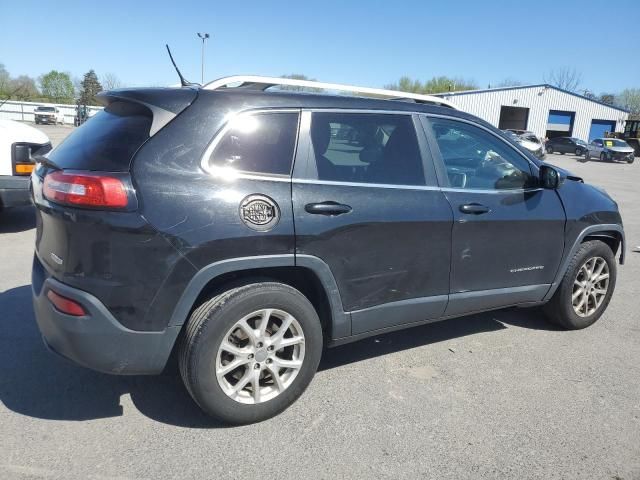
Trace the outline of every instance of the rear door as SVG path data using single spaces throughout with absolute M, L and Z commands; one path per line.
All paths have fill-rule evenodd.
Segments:
M 488 128 L 466 120 L 431 116 L 423 118 L 427 132 L 434 145 L 434 160 L 442 173 L 440 177 L 454 216 L 452 235 L 451 294 L 446 314 L 452 315 L 504 305 L 541 300 L 553 279 L 563 254 L 565 215 L 563 207 L 555 190 L 545 190 L 537 186 L 537 170 L 522 153 Z
M 352 312 L 352 332 L 346 327 L 334 333 L 335 338 L 440 316 L 444 311 L 448 295 L 452 215 L 450 206 L 437 186 L 434 168 L 428 152 L 423 131 L 415 129 L 417 118 L 406 113 L 341 111 L 303 111 L 293 183 L 293 205 L 296 236 L 296 260 L 309 256 L 319 258 L 328 265 L 335 278 L 345 311 Z

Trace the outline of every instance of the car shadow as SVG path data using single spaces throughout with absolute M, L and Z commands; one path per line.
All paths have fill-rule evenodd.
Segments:
M 174 365 L 161 376 L 110 376 L 79 367 L 48 351 L 44 345 L 37 327 L 32 309 L 30 285 L 25 285 L 0 293 L 0 400 L 8 409 L 25 416 L 50 420 L 79 421 L 123 416 L 122 396 L 128 394 L 135 408 L 144 415 L 159 422 L 187 428 L 222 428 L 226 426 L 205 415 L 186 392 Z M 329 349 L 324 354 L 319 370 L 325 370 L 404 350 L 480 333 L 502 330 L 511 325 L 527 328 L 540 329 L 553 329 L 535 310 L 513 309 L 496 312 L 485 313 L 421 326 L 377 336 L 358 342 Z
M 35 228 L 35 210 L 33 206 L 26 206 L 24 207 L 18 207 L 0 211 L 0 233 L 16 233 L 29 230 Z

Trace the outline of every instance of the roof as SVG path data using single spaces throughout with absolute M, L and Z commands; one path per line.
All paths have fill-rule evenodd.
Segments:
M 629 110 L 602 102 L 598 100 L 581 95 L 546 83 L 540 84 L 533 84 L 517 86 L 483 89 L 468 90 L 452 92 L 448 92 L 433 94 L 434 96 L 443 97 L 447 97 L 463 95 L 475 94 L 490 93 L 502 91 L 538 88 L 545 88 L 552 89 L 586 100 L 614 109 L 627 113 L 629 113 Z

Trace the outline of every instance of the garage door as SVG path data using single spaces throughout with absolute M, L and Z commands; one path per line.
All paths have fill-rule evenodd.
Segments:
M 546 135 L 548 138 L 563 137 L 570 137 L 572 134 L 575 112 L 563 111 L 550 110 L 548 120 Z
M 605 132 L 615 132 L 616 121 L 602 120 L 593 119 L 592 122 L 589 134 L 589 142 L 596 138 L 601 138 L 605 137 Z
M 499 128 L 504 130 L 508 129 L 523 130 L 527 130 L 527 126 L 529 113 L 529 109 L 520 107 L 502 106 L 501 109 L 499 123 Z

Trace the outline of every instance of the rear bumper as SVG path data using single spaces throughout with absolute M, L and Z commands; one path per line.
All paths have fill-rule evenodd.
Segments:
M 35 255 L 32 274 L 33 303 L 37 323 L 46 345 L 53 351 L 78 364 L 91 369 L 110 374 L 160 374 L 165 366 L 181 327 L 170 327 L 160 332 L 148 332 L 130 330 L 121 325 L 98 299 L 88 293 L 66 285 L 49 276 L 39 259 Z M 57 310 L 45 296 L 50 289 L 85 306 L 88 315 L 80 317 L 67 315 Z
M 30 177 L 28 176 L 21 177 L 15 176 L 0 176 L 0 207 L 4 208 L 21 206 L 31 204 L 30 191 Z

